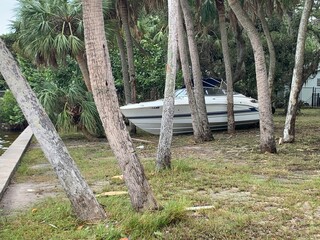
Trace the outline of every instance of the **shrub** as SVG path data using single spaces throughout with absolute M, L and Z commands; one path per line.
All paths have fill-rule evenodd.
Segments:
M 4 124 L 7 128 L 14 130 L 15 129 L 19 129 L 23 128 L 26 124 L 26 121 L 23 114 L 14 97 L 11 92 L 7 90 L 2 98 L 0 98 L 0 123 Z

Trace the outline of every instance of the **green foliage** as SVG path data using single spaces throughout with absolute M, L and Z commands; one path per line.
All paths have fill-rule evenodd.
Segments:
M 73 81 L 63 87 L 59 87 L 55 82 L 46 82 L 46 88 L 38 94 L 39 99 L 49 115 L 51 119 L 56 125 L 58 129 L 63 132 L 69 132 L 78 128 L 82 130 L 84 129 L 94 136 L 103 136 L 103 128 L 98 113 L 91 94 L 86 92 L 82 79 L 74 79 Z
M 69 55 L 74 56 L 78 54 L 83 54 L 84 50 L 83 35 L 83 30 L 81 4 L 79 1 L 74 1 L 56 0 L 48 2 L 44 1 L 33 1 L 20 0 L 17 10 L 17 19 L 14 24 L 18 37 L 16 44 L 17 47 L 28 57 L 39 64 L 50 65 L 56 66 L 58 62 L 65 59 Z
M 4 95 L 3 98 L 0 98 L 0 122 L 3 123 L 12 129 L 18 129 L 23 127 L 26 123 L 26 121 L 23 114 L 14 97 L 11 92 L 7 90 Z
M 166 47 L 167 39 L 166 25 L 163 21 L 165 20 L 158 15 L 152 15 L 143 15 L 139 20 L 137 26 L 141 35 L 139 40 L 138 47 L 134 48 L 135 65 L 137 86 L 137 100 L 140 101 L 157 99 L 163 97 L 165 84 L 166 72 L 166 58 L 167 51 Z M 110 55 L 112 63 L 113 73 L 121 104 L 124 102 L 123 84 L 121 70 L 121 63 L 118 49 L 110 49 Z M 182 73 L 178 72 L 176 84 L 177 88 L 183 85 Z
M 22 71 L 33 89 L 36 93 L 41 103 L 52 121 L 60 132 L 68 132 L 78 130 L 88 131 L 91 135 L 98 136 L 103 136 L 103 128 L 91 93 L 87 92 L 81 74 L 75 61 L 70 58 L 67 58 L 65 64 L 56 69 L 52 68 L 36 68 L 30 63 L 23 58 L 19 58 L 19 61 Z

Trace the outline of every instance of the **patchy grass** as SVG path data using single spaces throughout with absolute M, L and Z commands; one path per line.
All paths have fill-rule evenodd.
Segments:
M 145 168 L 146 173 L 157 199 L 164 209 L 160 211 L 141 213 L 136 213 L 132 209 L 127 195 L 97 198 L 108 212 L 108 219 L 104 222 L 92 225 L 80 222 L 75 218 L 63 193 L 40 202 L 16 215 L 0 217 L 0 239 L 119 239 L 126 236 L 132 239 L 320 239 L 320 179 L 320 140 L 319 109 L 303 109 L 297 119 L 296 142 L 291 144 L 277 145 L 278 154 L 259 154 L 259 128 L 240 129 L 233 137 L 222 131 L 214 133 L 215 141 L 194 145 L 191 135 L 174 136 L 172 150 L 172 170 L 156 173 L 154 167 L 158 137 L 140 133 L 136 137 L 154 142 L 149 144 L 135 142 L 135 146 L 144 145 L 143 149 L 136 150 Z M 116 161 L 108 145 L 103 141 L 89 143 L 78 136 L 64 137 L 70 152 L 87 181 L 96 193 L 107 191 L 122 191 L 126 189 L 123 181 L 112 177 L 121 174 Z M 48 182 L 57 181 L 36 143 L 33 143 L 22 161 L 14 180 L 19 183 L 27 181 L 40 182 Z M 284 116 L 277 113 L 274 117 L 276 128 L 276 139 L 282 135 Z M 213 205 L 213 209 L 193 211 L 184 211 L 185 207 Z

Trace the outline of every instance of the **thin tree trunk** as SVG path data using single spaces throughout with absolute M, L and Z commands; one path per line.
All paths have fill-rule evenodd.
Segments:
M 119 0 L 119 9 L 120 15 L 122 22 L 122 26 L 124 31 L 126 47 L 127 51 L 127 55 L 129 70 L 129 76 L 131 87 L 131 103 L 136 103 L 136 79 L 134 61 L 133 47 L 133 43 L 131 34 L 130 30 L 129 21 L 128 4 L 127 0 Z M 136 127 L 132 124 L 130 124 L 130 133 L 135 134 L 136 132 Z
M 134 63 L 133 44 L 130 29 L 128 15 L 129 17 L 128 10 L 128 4 L 127 0 L 119 0 L 119 10 L 122 22 L 122 26 L 124 31 L 125 36 L 125 40 L 127 51 L 128 62 L 129 70 L 129 77 L 131 85 L 131 103 L 135 103 L 136 101 L 136 80 Z
M 227 32 L 226 28 L 225 13 L 224 0 L 215 0 L 218 11 L 219 19 L 219 23 L 221 38 L 222 49 L 226 75 L 227 87 L 227 104 L 228 126 L 228 133 L 230 134 L 234 134 L 235 132 L 234 105 L 233 96 L 233 86 L 232 71 L 229 50 Z
M 203 87 L 201 70 L 200 66 L 199 55 L 196 42 L 195 37 L 193 22 L 191 10 L 187 0 L 180 0 L 180 4 L 182 9 L 185 22 L 188 39 L 189 50 L 192 66 L 192 71 L 194 83 L 194 89 L 199 116 L 200 122 L 201 122 L 202 132 L 201 131 L 203 141 L 209 141 L 213 140 L 213 136 L 209 126 L 204 94 Z
M 250 19 L 246 13 L 245 13 L 240 4 L 238 0 L 228 0 L 230 6 L 233 11 L 241 24 L 247 32 L 249 38 L 253 49 L 255 62 L 258 94 L 259 107 L 260 123 L 260 151 L 265 152 L 276 153 L 276 146 L 274 136 L 274 127 L 269 89 L 267 79 L 267 73 L 264 53 L 261 41 L 258 33 L 255 27 Z
M 242 29 L 239 25 L 238 21 L 233 11 L 231 10 L 229 15 L 230 17 L 230 21 L 231 25 L 233 28 L 234 35 L 236 42 L 236 49 L 237 55 L 236 64 L 235 68 L 233 72 L 233 83 L 235 83 L 243 79 L 245 72 L 245 64 L 244 59 L 245 61 L 245 55 L 246 51 L 245 50 L 245 41 L 242 35 Z
M 200 143 L 198 142 L 203 142 L 201 136 L 201 124 L 199 119 L 197 107 L 193 89 L 189 61 L 187 41 L 185 37 L 186 33 L 184 29 L 183 18 L 180 5 L 179 3 L 178 8 L 178 39 L 179 53 L 181 64 L 184 81 L 186 87 L 191 114 L 193 130 L 193 134 L 195 142 Z
M 51 164 L 60 181 L 60 182 L 70 201 L 77 218 L 83 221 L 93 221 L 105 219 L 106 215 L 104 210 L 97 201 L 93 193 L 81 175 L 75 163 L 68 152 L 66 147 L 56 131 L 55 128 L 30 87 L 28 83 L 24 78 L 15 61 L 2 40 L 0 38 L 0 70 L 17 101 L 27 120 L 45 155 Z
M 300 22 L 297 40 L 297 44 L 295 58 L 295 68 L 294 66 L 292 81 L 290 94 L 289 101 L 285 123 L 283 134 L 283 142 L 293 142 L 295 139 L 295 126 L 296 118 L 298 103 L 298 99 L 301 88 L 303 84 L 303 73 L 304 55 L 304 51 L 307 31 L 307 27 L 308 21 L 313 4 L 313 0 L 305 0 L 305 4 L 303 10 Z
M 85 54 L 81 53 L 76 56 L 76 60 L 78 64 L 83 77 L 83 79 L 87 88 L 88 91 L 91 92 L 92 92 L 92 90 L 90 80 L 88 68 Z
M 83 15 L 85 43 L 87 55 L 90 77 L 92 85 L 94 99 L 110 146 L 114 153 L 118 162 L 126 183 L 133 208 L 137 210 L 157 209 L 158 206 L 145 175 L 144 169 L 137 156 L 130 136 L 123 121 L 118 102 L 111 66 L 107 43 L 105 36 L 103 15 L 102 10 L 102 0 L 83 0 Z
M 258 16 L 261 22 L 262 27 L 266 38 L 268 47 L 269 55 L 269 67 L 268 74 L 269 92 L 271 99 L 272 97 L 273 85 L 274 81 L 276 66 L 276 58 L 275 49 L 273 43 L 273 42 L 269 29 L 267 22 L 263 13 L 263 9 L 261 5 L 262 4 L 259 4 L 258 9 Z
M 125 44 L 121 35 L 119 27 L 116 32 L 116 36 L 120 54 L 121 64 L 122 75 L 124 88 L 125 102 L 127 104 L 131 102 L 131 98 L 130 83 L 128 72 L 128 66 L 127 59 L 126 55 Z
M 162 117 L 160 134 L 157 154 L 156 165 L 156 170 L 160 171 L 164 169 L 171 168 L 171 147 L 173 131 L 174 104 L 175 83 L 177 67 L 178 41 L 177 23 L 178 21 L 178 1 L 174 0 L 168 0 L 168 16 L 169 22 L 168 51 L 167 55 L 166 78 L 164 98 Z

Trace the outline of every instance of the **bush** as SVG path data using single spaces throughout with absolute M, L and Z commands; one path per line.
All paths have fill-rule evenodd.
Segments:
M 8 128 L 13 130 L 22 128 L 26 125 L 26 121 L 23 114 L 14 97 L 11 92 L 7 90 L 4 95 L 3 98 L 0 98 L 0 122 Z

